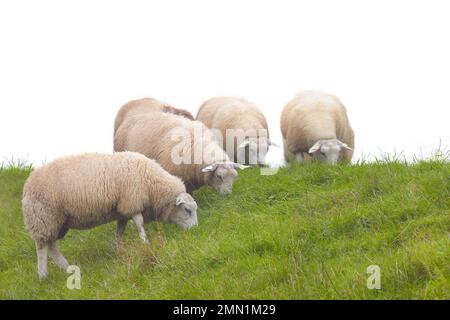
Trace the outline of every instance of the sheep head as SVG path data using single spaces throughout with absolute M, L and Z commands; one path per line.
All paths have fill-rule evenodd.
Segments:
M 270 146 L 278 146 L 265 136 L 261 136 L 257 137 L 247 137 L 240 143 L 238 147 L 237 162 L 242 163 L 254 165 L 265 165 L 265 158 Z M 240 152 L 244 152 L 241 155 Z
M 337 139 L 330 139 L 326 140 L 319 140 L 310 148 L 308 152 L 313 158 L 318 160 L 325 161 L 329 164 L 334 165 L 341 157 L 341 155 L 344 150 L 352 150 L 348 145 L 344 143 Z
M 198 225 L 197 214 L 197 205 L 195 201 L 192 196 L 187 193 L 181 193 L 176 197 L 175 202 L 171 208 L 172 209 L 169 215 L 169 221 L 176 223 L 178 225 L 184 229 L 189 229 L 193 227 Z
M 232 187 L 234 182 L 238 175 L 236 168 L 237 169 L 244 169 L 248 167 L 246 166 L 232 162 L 217 162 L 207 166 L 202 169 L 202 172 L 208 175 L 206 179 L 207 184 L 214 188 L 222 195 L 226 195 L 232 192 Z

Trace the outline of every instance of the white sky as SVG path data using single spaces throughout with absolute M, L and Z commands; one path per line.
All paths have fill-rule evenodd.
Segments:
M 38 164 L 62 155 L 90 151 L 108 152 L 112 150 L 112 130 L 114 117 L 120 106 L 129 100 L 146 96 L 157 98 L 195 113 L 204 100 L 217 95 L 242 96 L 256 103 L 264 112 L 268 119 L 273 140 L 281 144 L 279 119 L 282 108 L 299 90 L 318 89 L 336 94 L 346 106 L 356 137 L 356 156 L 403 150 L 406 154 L 427 155 L 440 143 L 450 146 L 450 3 L 446 1 L 316 1 L 235 1 L 194 0 L 134 1 L 27 1 L 0 1 L 0 156 L 22 158 Z M 282 149 L 272 149 L 269 156 L 270 162 L 278 162 L 282 157 Z

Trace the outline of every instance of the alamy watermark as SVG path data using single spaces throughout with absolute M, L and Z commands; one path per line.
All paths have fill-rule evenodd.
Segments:
M 278 172 L 278 168 L 273 168 L 265 166 L 265 158 L 270 146 L 275 144 L 271 142 L 266 129 L 251 129 L 247 130 L 239 129 L 227 129 L 224 137 L 221 131 L 216 129 L 212 129 L 204 130 L 203 126 L 197 125 L 193 129 L 182 127 L 177 127 L 171 130 L 169 134 L 172 142 L 177 142 L 173 147 L 171 151 L 171 159 L 172 163 L 177 165 L 184 164 L 211 164 L 217 161 L 217 159 L 223 159 L 223 151 L 225 151 L 231 161 L 241 164 L 256 165 L 261 165 L 261 175 L 273 175 Z
M 67 277 L 66 286 L 69 290 L 72 290 L 77 289 L 77 290 L 81 289 L 81 271 L 79 267 L 75 265 L 72 265 L 68 266 L 66 272 L 71 275 Z
M 366 272 L 369 276 L 367 279 L 367 288 L 370 290 L 378 289 L 377 290 L 381 289 L 381 270 L 379 266 L 377 265 L 371 265 L 367 267 Z

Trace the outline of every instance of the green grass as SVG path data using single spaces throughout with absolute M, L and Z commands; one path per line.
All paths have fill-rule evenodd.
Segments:
M 116 247 L 114 241 L 115 224 L 110 224 L 83 231 L 71 230 L 60 244 L 61 250 L 70 263 L 80 266 L 82 274 L 81 290 L 66 289 L 66 275 L 50 262 L 48 279 L 40 283 L 37 278 L 34 243 L 24 228 L 21 209 L 21 190 L 31 168 L 5 168 L 0 170 L 0 299 L 211 299 L 450 299 L 450 163 L 443 161 L 429 161 L 409 164 L 394 162 L 330 167 L 318 164 L 292 165 L 271 176 L 260 176 L 257 168 L 242 171 L 235 185 L 233 194 L 226 198 L 219 197 L 212 189 L 204 188 L 194 194 L 199 206 L 199 228 L 183 231 L 174 225 L 151 223 L 145 226 L 152 246 L 142 244 L 132 224 L 126 229 L 124 245 Z M 368 290 L 366 269 L 370 264 L 381 267 L 381 290 Z

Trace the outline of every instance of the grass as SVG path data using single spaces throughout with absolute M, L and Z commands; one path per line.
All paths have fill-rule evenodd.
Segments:
M 143 245 L 131 223 L 126 230 L 124 244 L 118 248 L 114 242 L 115 224 L 110 224 L 83 231 L 71 230 L 60 244 L 61 250 L 70 263 L 80 266 L 82 275 L 81 290 L 66 289 L 67 276 L 50 261 L 48 279 L 40 283 L 37 278 L 34 243 L 24 228 L 21 209 L 21 193 L 23 185 L 31 170 L 30 166 L 10 166 L 0 169 L 0 299 L 296 299 L 450 299 L 450 165 L 447 161 L 432 160 L 409 164 L 394 160 L 333 167 L 317 164 L 287 166 L 272 176 L 260 176 L 257 168 L 243 170 L 235 184 L 233 194 L 226 198 L 219 197 L 212 189 L 204 188 L 194 194 L 199 206 L 199 227 L 186 232 L 173 225 L 151 223 L 145 226 L 152 245 Z M 381 290 L 369 290 L 366 285 L 368 275 L 365 271 L 370 264 L 381 267 Z

